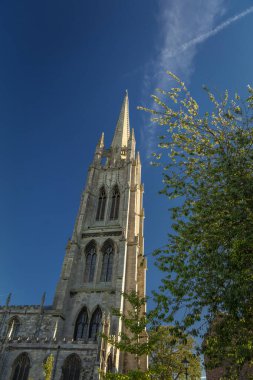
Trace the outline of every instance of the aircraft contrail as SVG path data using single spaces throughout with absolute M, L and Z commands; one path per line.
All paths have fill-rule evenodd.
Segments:
M 253 6 L 251 7 L 250 7 L 244 11 L 228 19 L 210 31 L 207 32 L 200 35 L 185 43 L 180 47 L 174 51 L 170 53 L 168 53 L 168 57 L 172 57 L 178 54 L 195 45 L 200 43 L 213 36 L 220 32 L 222 30 L 226 28 L 231 24 L 235 22 L 253 12 Z

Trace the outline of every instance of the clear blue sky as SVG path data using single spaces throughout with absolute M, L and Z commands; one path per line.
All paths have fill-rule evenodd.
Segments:
M 248 83 L 253 84 L 253 17 L 252 0 L 222 0 L 169 0 L 165 1 L 151 0 L 77 0 L 73 1 L 61 0 L 0 0 L 0 256 L 0 304 L 4 303 L 8 292 L 13 292 L 13 304 L 39 304 L 43 291 L 47 291 L 47 304 L 51 303 L 63 260 L 67 239 L 71 236 L 87 171 L 99 136 L 104 130 L 107 147 L 110 144 L 125 91 L 128 88 L 130 103 L 130 123 L 135 129 L 138 147 L 141 153 L 145 191 L 145 249 L 149 259 L 149 269 L 147 275 L 148 294 L 159 283 L 159 273 L 154 267 L 150 253 L 156 248 L 165 244 L 170 224 L 167 200 L 157 194 L 162 185 L 160 173 L 149 165 L 149 154 L 155 147 L 155 138 L 147 116 L 135 109 L 139 105 L 150 105 L 150 95 L 157 86 L 168 87 L 164 71 L 171 70 L 185 80 L 200 104 L 206 105 L 200 85 L 206 84 L 211 88 L 243 92 Z

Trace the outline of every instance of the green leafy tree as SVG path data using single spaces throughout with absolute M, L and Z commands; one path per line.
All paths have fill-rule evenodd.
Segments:
M 43 365 L 45 380 L 51 380 L 53 371 L 54 363 L 54 358 L 53 354 L 50 354 L 47 358 L 44 364 Z
M 185 339 L 181 333 L 181 338 L 172 335 L 174 329 L 163 327 L 158 327 L 150 329 L 147 334 L 147 328 L 151 326 L 155 313 L 151 312 L 147 314 L 145 311 L 146 298 L 139 297 L 137 293 L 133 291 L 129 294 L 124 293 L 124 298 L 128 303 L 128 312 L 122 313 L 115 308 L 112 313 L 121 319 L 123 326 L 123 331 L 120 335 L 120 339 L 115 341 L 114 337 L 101 334 L 104 339 L 122 352 L 128 353 L 134 355 L 136 362 L 136 369 L 128 372 L 127 374 L 113 373 L 101 373 L 102 377 L 107 380 L 133 380 L 137 379 L 158 380 L 181 380 L 184 373 L 182 361 L 186 356 L 190 363 L 189 374 L 193 374 L 197 380 L 200 376 L 200 365 L 199 361 L 193 354 L 193 340 L 189 338 Z M 141 369 L 140 361 L 142 357 L 148 356 L 152 357 L 152 365 L 145 371 Z
M 124 314 L 117 309 L 113 309 L 113 314 L 121 319 L 123 326 L 123 330 L 119 335 L 119 339 L 116 340 L 112 337 L 102 334 L 102 337 L 109 343 L 121 351 L 133 355 L 136 362 L 136 370 L 131 371 L 127 374 L 119 374 L 109 373 L 102 375 L 106 379 L 123 379 L 121 380 L 130 379 L 132 380 L 137 379 L 149 379 L 149 372 L 141 370 L 141 359 L 146 357 L 152 350 L 153 345 L 156 338 L 155 335 L 150 339 L 148 339 L 146 328 L 149 322 L 149 316 L 145 313 L 146 297 L 140 297 L 134 290 L 128 294 L 126 293 L 123 294 L 124 298 L 128 305 L 128 310 Z
M 152 379 L 167 380 L 185 380 L 185 376 L 186 370 L 183 363 L 186 357 L 189 363 L 187 371 L 190 379 L 200 379 L 201 375 L 201 366 L 199 357 L 194 354 L 194 341 L 192 337 L 184 338 L 174 334 L 173 328 L 161 326 L 155 331 L 156 337 L 159 331 L 159 337 L 150 356 L 150 371 L 152 374 Z M 149 334 L 152 335 L 152 330 Z
M 159 147 L 154 155 L 155 163 L 163 167 L 163 188 L 160 192 L 171 200 L 172 230 L 168 236 L 168 246 L 164 249 L 159 249 L 155 252 L 157 265 L 164 274 L 161 287 L 155 296 L 161 308 L 161 317 L 170 324 L 173 320 L 177 326 L 196 335 L 203 334 L 205 328 L 212 326 L 203 346 L 203 350 L 208 354 L 208 366 L 215 366 L 225 361 L 239 373 L 245 363 L 253 358 L 253 236 L 253 89 L 248 85 L 248 97 L 243 101 L 237 93 L 231 99 L 227 90 L 220 100 L 205 87 L 210 102 L 209 109 L 203 112 L 182 81 L 174 75 L 169 73 L 177 85 L 168 91 L 158 89 L 160 96 L 152 96 L 156 104 L 155 109 L 139 108 L 152 113 L 154 122 L 160 130 Z M 180 309 L 184 311 L 182 322 L 178 318 Z
M 116 373 L 112 373 L 108 372 L 105 374 L 101 373 L 101 377 L 102 379 L 111 380 L 152 380 L 151 375 L 149 371 L 144 372 L 140 370 L 134 370 L 130 371 L 126 374 Z

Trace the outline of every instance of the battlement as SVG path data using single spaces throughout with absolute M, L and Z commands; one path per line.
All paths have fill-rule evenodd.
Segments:
M 43 338 L 31 336 L 21 336 L 14 338 L 7 338 L 2 336 L 0 339 L 0 343 L 10 345 L 17 347 L 17 345 L 22 345 L 22 347 L 26 347 L 28 349 L 38 345 L 51 348 L 55 345 L 65 346 L 69 348 L 73 347 L 74 348 L 80 348 L 80 346 L 86 346 L 86 348 L 97 351 L 97 343 L 92 340 L 88 340 L 86 341 L 81 339 L 79 340 L 75 340 L 70 337 L 65 337 L 62 339 L 53 338 L 52 336 L 44 337 Z
M 0 314 L 7 311 L 9 313 L 22 313 L 27 312 L 25 313 L 32 312 L 37 312 L 41 309 L 41 305 L 9 305 L 8 307 L 0 305 Z M 43 310 L 52 310 L 54 306 L 50 305 L 46 305 L 48 306 L 43 306 Z

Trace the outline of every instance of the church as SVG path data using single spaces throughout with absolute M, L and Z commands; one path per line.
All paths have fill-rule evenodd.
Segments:
M 131 355 L 117 350 L 101 338 L 100 332 L 114 336 L 116 340 L 124 329 L 120 320 L 110 312 L 114 306 L 125 313 L 128 307 L 121 292 L 137 291 L 141 298 L 145 296 L 146 282 L 146 265 L 144 257 L 143 234 L 144 211 L 143 206 L 143 186 L 141 180 L 141 164 L 139 152 L 134 151 L 136 143 L 133 128 L 130 132 L 129 117 L 129 100 L 126 92 L 110 148 L 105 148 L 103 133 L 96 146 L 94 156 L 88 171 L 86 183 L 81 200 L 71 239 L 67 244 L 60 277 L 57 285 L 52 306 L 45 306 L 45 296 L 43 296 L 40 305 L 12 306 L 8 297 L 5 305 L 0 307 L 0 380 L 44 380 L 43 366 L 49 355 L 53 355 L 54 361 L 52 375 L 52 380 L 94 380 L 99 378 L 99 370 L 124 373 L 136 367 L 135 358 Z M 140 364 L 144 371 L 147 367 L 147 358 L 143 357 Z

